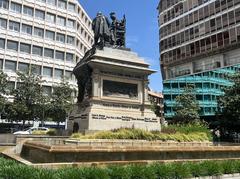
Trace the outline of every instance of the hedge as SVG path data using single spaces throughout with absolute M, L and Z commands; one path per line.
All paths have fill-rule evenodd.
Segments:
M 179 179 L 186 178 L 204 176 L 219 176 L 225 174 L 240 173 L 240 160 L 216 161 L 191 162 L 179 163 L 156 163 L 145 165 L 131 165 L 121 166 L 117 165 L 102 167 L 93 167 L 71 168 L 63 168 L 55 170 L 45 169 L 40 169 L 27 166 L 17 163 L 14 161 L 0 158 L 0 178 L 3 179 L 68 179 L 164 179 L 175 178 Z

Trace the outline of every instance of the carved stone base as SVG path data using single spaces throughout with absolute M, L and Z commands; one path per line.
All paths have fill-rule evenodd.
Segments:
M 131 104 L 122 104 L 116 103 L 102 102 L 92 101 L 87 105 L 83 103 L 81 104 L 77 104 L 72 115 L 71 122 L 72 128 L 74 123 L 79 126 L 74 130 L 78 129 L 78 133 L 79 132 L 86 133 L 104 130 L 110 130 L 122 128 L 137 128 L 147 130 L 160 130 L 160 121 L 158 117 L 150 110 L 150 105 L 149 108 L 145 108 L 143 113 L 141 110 L 142 106 Z

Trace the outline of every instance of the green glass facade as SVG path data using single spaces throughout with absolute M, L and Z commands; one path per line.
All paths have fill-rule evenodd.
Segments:
M 181 94 L 186 84 L 193 84 L 195 87 L 196 97 L 201 108 L 201 112 L 200 113 L 201 117 L 207 117 L 214 116 L 216 112 L 217 108 L 217 97 L 224 94 L 223 88 L 229 86 L 233 84 L 227 79 L 228 74 L 233 74 L 237 71 L 240 71 L 240 64 L 230 66 L 216 69 L 209 71 L 202 72 L 183 76 L 172 79 L 164 80 L 163 86 L 164 86 L 163 92 L 164 96 L 165 114 L 165 119 L 170 118 L 174 116 L 174 110 L 173 110 L 175 103 L 175 97 Z

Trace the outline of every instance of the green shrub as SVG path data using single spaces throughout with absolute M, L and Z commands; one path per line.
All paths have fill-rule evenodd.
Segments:
M 82 179 L 86 179 L 85 172 L 84 174 L 83 169 L 75 168 L 64 168 L 57 170 L 55 173 L 55 179 L 79 179 L 77 178 Z
M 80 139 L 84 136 L 80 133 L 74 133 L 71 135 L 72 136 L 70 137 L 76 139 L 74 138 L 79 139 Z
M 131 178 L 129 168 L 125 166 L 110 166 L 106 169 L 108 170 L 108 174 L 111 179 L 129 179 Z
M 223 173 L 222 163 L 214 161 L 205 161 L 203 162 L 198 165 L 201 165 L 199 166 L 203 168 L 203 172 L 202 175 L 205 176 L 218 176 L 223 174 L 224 172 Z
M 90 168 L 83 168 L 83 172 L 85 175 L 84 177 L 87 179 L 110 179 L 109 175 L 108 174 L 106 169 L 97 167 L 92 167 Z
M 88 135 L 84 135 L 77 133 L 73 134 L 70 138 L 83 139 L 126 139 L 147 140 L 156 140 L 169 141 L 186 142 L 203 141 L 207 141 L 211 140 L 211 139 L 208 134 L 208 133 L 196 131 L 197 132 L 181 132 L 177 131 L 176 133 L 169 134 L 171 133 L 165 133 L 154 131 L 152 132 L 139 129 L 117 129 L 119 130 L 109 131 L 103 131 Z
M 151 165 L 152 168 L 154 172 L 157 177 L 157 178 L 161 179 L 165 179 L 174 178 L 174 171 L 171 164 L 165 164 L 155 163 Z
M 128 168 L 130 175 L 130 179 L 156 179 L 156 175 L 152 167 L 151 166 L 137 165 L 132 165 L 128 166 Z
M 47 131 L 40 130 L 36 130 L 31 133 L 34 135 L 46 135 L 47 133 Z
M 224 174 L 228 174 L 237 173 L 238 172 L 238 168 L 237 163 L 236 161 L 228 160 L 229 161 L 225 161 L 221 162 L 222 167 L 223 171 Z
M 172 165 L 172 169 L 174 172 L 175 179 L 176 178 L 180 179 L 187 178 L 188 178 L 192 176 L 191 172 L 190 171 L 189 165 L 185 163 L 173 163 Z
M 49 129 L 46 134 L 52 136 L 56 136 L 57 134 L 57 130 L 55 129 Z

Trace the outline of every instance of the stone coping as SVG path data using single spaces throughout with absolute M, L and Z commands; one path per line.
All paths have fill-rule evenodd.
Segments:
M 213 146 L 213 143 L 211 142 L 176 142 L 170 141 L 164 142 L 159 140 L 154 141 L 140 140 L 118 140 L 100 139 L 79 139 L 81 140 L 75 139 L 67 139 L 66 141 L 65 139 L 65 144 L 70 144 L 80 146 L 116 146 L 120 147 L 125 146 L 142 146 L 142 147 L 146 146 L 146 147 L 150 146 L 154 146 L 158 147 L 160 146 L 164 147 L 173 146 Z
M 42 135 L 30 135 L 28 134 L 24 135 L 20 134 L 22 135 L 16 135 L 17 138 L 45 138 L 50 139 L 48 138 L 57 139 L 59 138 L 60 139 L 66 139 L 70 137 L 68 136 L 56 136 Z
M 106 146 L 108 145 L 100 146 L 87 146 L 67 145 L 53 145 L 47 144 L 43 142 L 33 141 L 26 141 L 23 145 L 27 147 L 35 148 L 53 153 L 64 152 L 68 153 L 87 152 L 93 153 L 96 152 L 129 152 L 234 152 L 240 152 L 240 147 L 238 146 L 183 146 L 176 146 L 166 147 L 158 146 L 160 147 L 154 146 Z

